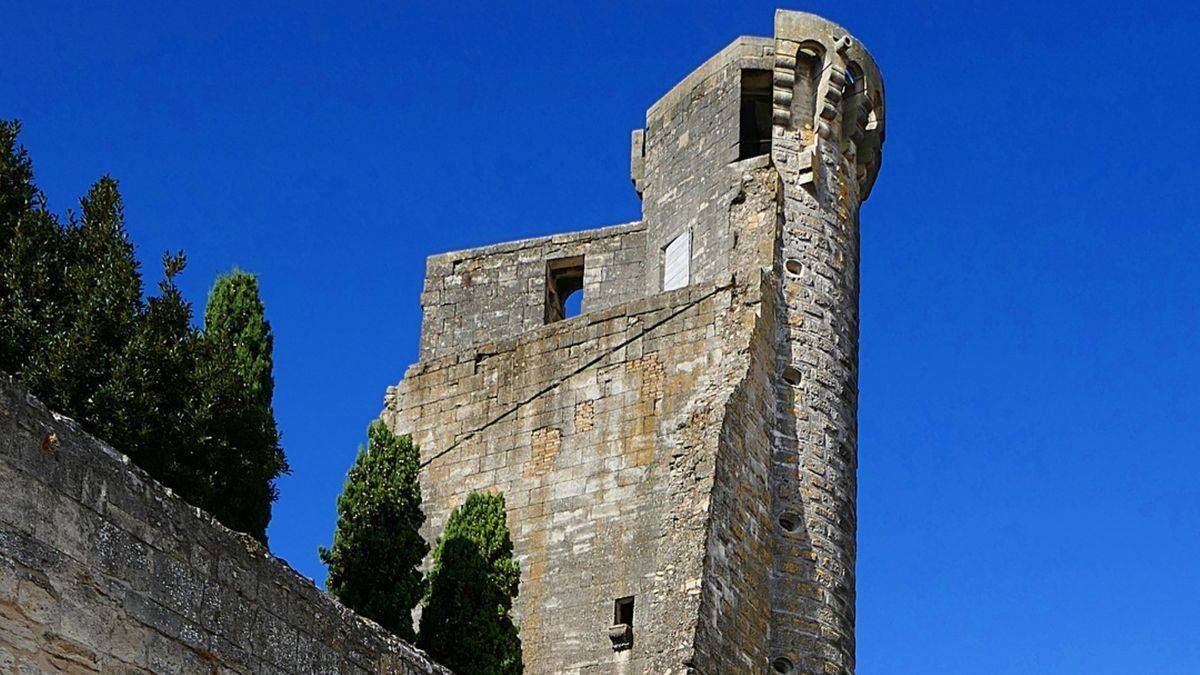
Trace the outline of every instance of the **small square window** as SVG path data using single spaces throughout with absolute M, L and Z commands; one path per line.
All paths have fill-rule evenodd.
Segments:
M 634 597 L 630 596 L 621 599 L 617 599 L 614 604 L 614 625 L 622 624 L 627 625 L 632 627 L 633 623 L 634 601 Z

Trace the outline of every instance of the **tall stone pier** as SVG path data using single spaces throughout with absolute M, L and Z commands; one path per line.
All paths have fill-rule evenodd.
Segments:
M 645 128 L 632 132 L 631 176 L 644 208 L 638 222 L 439 255 L 428 259 L 420 359 L 387 394 L 383 417 L 398 432 L 411 433 L 422 449 L 427 538 L 436 538 L 452 508 L 474 490 L 503 491 L 522 575 L 516 610 L 528 672 L 853 673 L 854 667 L 859 211 L 878 173 L 884 134 L 884 86 L 872 57 L 845 29 L 814 15 L 779 10 L 773 38 L 739 37 L 676 85 L 648 110 Z M 579 315 L 569 311 L 575 293 L 583 293 Z

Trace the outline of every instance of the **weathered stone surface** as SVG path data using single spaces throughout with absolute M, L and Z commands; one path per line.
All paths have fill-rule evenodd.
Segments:
M 420 359 L 387 394 L 383 419 L 421 444 L 427 539 L 434 540 L 452 510 L 471 490 L 503 490 L 521 572 L 521 592 L 515 607 L 528 672 L 852 673 L 854 668 L 859 210 L 877 175 L 884 132 L 883 82 L 871 57 L 842 28 L 813 15 L 780 11 L 773 38 L 739 37 L 655 102 L 631 142 L 631 176 L 643 202 L 643 219 L 635 223 L 444 254 L 428 260 Z M 254 544 L 182 502 L 110 450 L 27 398 L 4 377 L 0 383 L 0 545 L 0 672 L 444 672 L 415 650 L 344 609 Z M 740 151 L 743 69 L 769 73 L 770 151 L 756 156 Z M 546 324 L 551 262 L 583 258 L 583 315 Z M 689 286 L 662 293 L 664 247 L 685 232 L 690 235 Z M 615 629 L 614 602 L 634 598 L 632 629 Z
M 858 305 L 858 208 L 876 178 L 883 138 L 883 87 L 873 60 L 844 29 L 813 15 L 779 11 L 773 38 L 739 37 L 653 104 L 631 143 L 631 179 L 644 204 L 640 223 L 463 251 L 430 258 L 426 280 L 421 358 L 387 394 L 383 417 L 396 431 L 411 433 L 422 448 L 427 537 L 435 538 L 451 510 L 472 490 L 504 490 L 522 578 L 516 606 L 527 672 L 738 672 L 853 673 Z M 584 258 L 583 316 L 546 324 L 547 277 L 552 259 Z M 774 87 L 766 101 L 771 150 L 758 156 L 742 151 L 743 69 Z M 664 248 L 682 234 L 690 233 L 689 287 L 662 293 Z M 634 597 L 632 647 L 614 649 L 614 601 Z
M 0 673 L 64 672 L 69 673 L 449 673 L 416 649 L 341 606 L 247 536 L 227 530 L 203 512 L 186 504 L 106 445 L 78 430 L 72 421 L 53 414 L 19 388 L 8 375 L 0 374 L 0 557 Z

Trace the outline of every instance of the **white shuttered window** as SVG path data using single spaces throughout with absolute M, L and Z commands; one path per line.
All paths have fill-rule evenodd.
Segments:
M 669 243 L 664 252 L 664 263 L 663 290 L 670 290 L 687 286 L 690 282 L 690 232 L 684 232 Z

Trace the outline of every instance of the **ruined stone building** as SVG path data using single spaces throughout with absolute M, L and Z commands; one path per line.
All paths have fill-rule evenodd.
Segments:
M 383 417 L 397 432 L 411 433 L 422 449 L 427 537 L 440 532 L 451 509 L 473 490 L 503 491 L 522 573 L 516 609 L 528 672 L 853 673 L 854 665 L 859 209 L 876 179 L 884 136 L 884 97 L 881 75 L 868 52 L 846 30 L 815 15 L 779 10 L 772 37 L 739 37 L 676 85 L 647 111 L 645 128 L 632 133 L 631 175 L 644 209 L 638 222 L 439 255 L 428 260 L 419 361 L 387 395 Z M 582 312 L 569 317 L 567 297 L 582 291 Z
M 883 84 L 873 59 L 845 30 L 816 16 L 780 10 L 772 38 L 740 37 L 665 94 L 632 137 L 631 174 L 644 208 L 639 222 L 440 255 L 429 260 L 419 361 L 387 395 L 383 418 L 421 444 L 427 538 L 440 533 L 451 509 L 473 490 L 502 490 L 522 575 L 516 610 L 528 673 L 853 673 L 859 210 L 877 175 L 884 132 Z M 248 537 L 229 531 L 65 418 L 53 414 L 0 373 L 0 639 L 0 672 L 157 673 L 448 673 L 424 654 L 342 607 Z M 569 296 L 582 292 L 581 312 L 571 317 Z

